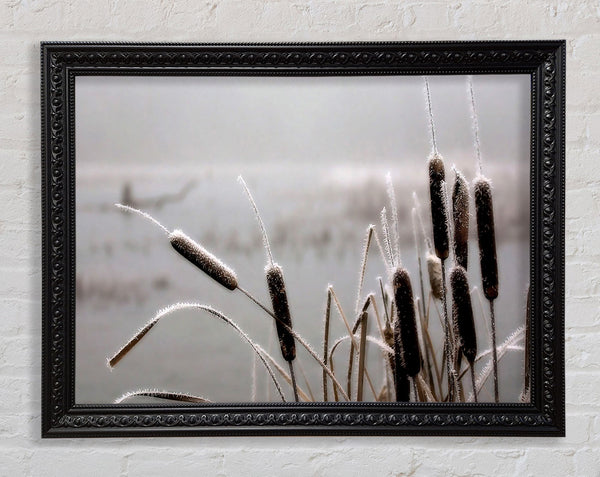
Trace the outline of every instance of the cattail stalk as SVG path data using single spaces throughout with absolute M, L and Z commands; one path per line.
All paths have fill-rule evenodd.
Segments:
M 475 387 L 474 374 L 474 363 L 477 352 L 477 344 L 473 312 L 467 275 L 464 268 L 459 265 L 452 269 L 450 276 L 450 283 L 452 294 L 453 308 L 453 319 L 457 333 L 459 346 L 458 353 L 462 353 L 467 360 L 471 369 L 471 373 L 473 389 L 475 400 L 477 403 L 477 395 Z
M 411 216 L 413 229 L 413 233 L 417 257 L 420 291 L 421 296 L 420 305 L 420 321 L 423 335 L 427 326 L 425 318 L 426 314 L 424 285 L 423 274 L 422 260 L 421 241 L 418 235 L 419 231 L 417 214 L 419 214 L 415 206 L 411 212 Z M 434 351 L 427 346 L 424 346 L 425 356 L 425 361 L 428 379 L 431 389 L 435 389 L 433 375 L 431 369 L 431 360 L 430 355 Z M 413 197 L 416 198 L 416 194 L 413 193 Z
M 364 373 L 365 369 L 366 349 L 367 326 L 368 320 L 368 312 L 361 312 L 360 329 L 361 330 L 360 337 L 359 356 L 358 371 L 357 401 L 363 401 L 363 393 Z
M 446 192 L 445 171 L 443 159 L 438 153 L 434 152 L 431 156 L 428 163 L 429 173 L 430 197 L 432 223 L 435 253 L 441 262 L 442 300 L 445 330 L 445 357 L 446 369 L 448 380 L 448 397 L 451 402 L 454 400 L 455 392 L 454 372 L 453 365 L 450 358 L 452 355 L 452 346 L 450 324 L 447 308 L 447 294 L 446 287 L 445 266 L 444 262 L 449 254 L 449 228 L 446 205 Z
M 330 327 L 331 301 L 331 293 L 328 289 L 327 295 L 327 299 L 325 312 L 324 327 L 323 354 L 323 361 L 326 367 L 328 364 L 329 335 Z M 328 402 L 328 389 L 327 374 L 323 369 L 322 373 L 323 393 L 323 398 L 324 402 Z
M 268 289 L 274 313 L 277 318 L 276 325 L 282 356 L 288 363 L 293 384 L 295 400 L 298 400 L 294 369 L 291 363 L 296 358 L 296 351 L 294 337 L 288 332 L 286 327 L 292 328 L 292 323 L 282 269 L 278 264 L 274 263 L 266 268 L 266 276 Z
M 349 356 L 349 360 L 347 370 L 347 391 L 350 397 L 352 397 L 352 381 L 354 362 L 354 354 L 356 350 L 355 340 L 352 340 L 350 345 Z M 362 309 L 358 315 L 353 325 L 351 333 L 353 337 L 361 325 L 363 317 L 363 313 L 366 313 L 368 308 L 371 304 L 372 294 L 370 294 L 365 301 L 363 305 Z
M 296 354 L 294 338 L 287 330 L 288 327 L 292 329 L 292 322 L 288 302 L 286 289 L 282 270 L 280 266 L 274 262 L 266 230 L 254 199 L 241 174 L 237 180 L 242 186 L 246 194 L 254 212 L 255 217 L 259 225 L 267 258 L 268 264 L 265 269 L 268 289 L 274 314 L 276 318 L 276 326 L 282 354 L 283 358 L 288 362 L 292 383 L 295 401 L 298 401 L 298 394 L 293 364 Z
M 492 343 L 494 374 L 494 394 L 495 402 L 499 402 L 499 395 L 496 341 L 496 328 L 494 308 L 494 301 L 498 295 L 498 275 L 493 207 L 491 184 L 487 178 L 480 176 L 473 183 L 474 190 L 477 226 L 480 262 L 482 281 L 482 291 L 489 302 L 490 308 L 491 337 Z
M 263 349 L 260 345 L 256 344 L 257 348 L 261 353 L 290 386 L 292 385 L 292 381 L 290 376 L 284 369 L 273 357 L 269 352 Z M 299 396 L 302 400 L 307 402 L 311 401 L 310 396 L 298 385 L 298 390 Z

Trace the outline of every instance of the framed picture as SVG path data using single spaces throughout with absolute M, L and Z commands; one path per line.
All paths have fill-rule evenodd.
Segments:
M 564 107 L 565 45 L 563 41 L 517 42 L 351 43 L 327 44 L 168 44 L 42 43 L 42 192 L 43 242 L 42 437 L 286 434 L 564 435 Z

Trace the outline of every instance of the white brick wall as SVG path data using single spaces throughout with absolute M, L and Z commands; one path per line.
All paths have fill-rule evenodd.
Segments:
M 0 4 L 0 280 L 0 472 L 1 476 L 250 475 L 330 475 L 443 476 L 487 475 L 600 476 L 600 306 L 600 160 L 600 80 L 600 6 L 595 0 L 561 1 L 539 0 L 431 1 L 339 0 L 335 1 L 215 0 L 146 1 L 138 0 L 3 0 Z M 568 39 L 567 80 L 567 288 L 567 435 L 566 439 L 482 438 L 260 438 L 128 439 L 40 441 L 40 185 L 39 40 L 234 41 L 266 41 L 540 39 L 563 38 Z

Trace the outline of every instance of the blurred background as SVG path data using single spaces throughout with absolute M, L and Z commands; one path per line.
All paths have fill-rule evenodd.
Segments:
M 228 326 L 201 312 L 178 312 L 164 319 L 110 372 L 105 361 L 160 309 L 175 302 L 201 302 L 224 312 L 282 363 L 272 320 L 240 293 L 225 290 L 173 251 L 163 231 L 146 220 L 120 211 L 112 204 L 123 201 L 148 212 L 171 230 L 178 227 L 236 270 L 240 284 L 265 303 L 269 303 L 264 274 L 266 259 L 259 231 L 250 206 L 236 178 L 243 175 L 256 200 L 270 238 L 275 259 L 284 269 L 294 328 L 320 351 L 327 284 L 333 285 L 347 314 L 353 316 L 365 230 L 371 223 L 379 225 L 379 212 L 387 203 L 385 176 L 390 171 L 395 188 L 400 222 L 402 259 L 417 289 L 418 271 L 411 216 L 413 190 L 419 197 L 428 234 L 430 230 L 426 160 L 432 148 L 422 78 L 401 76 L 335 77 L 139 77 L 79 76 L 76 81 L 76 185 L 77 229 L 76 348 L 76 402 L 81 403 L 108 403 L 130 390 L 153 388 L 197 394 L 217 402 L 246 402 L 251 399 L 254 359 L 251 348 Z M 484 174 L 493 181 L 500 287 L 496 310 L 499 344 L 525 321 L 526 291 L 529 279 L 529 196 L 530 80 L 528 75 L 474 76 Z M 466 76 L 429 77 L 439 152 L 445 157 L 448 180 L 453 181 L 453 163 L 471 181 L 476 175 L 476 160 Z M 517 401 L 522 387 L 523 351 L 513 350 L 499 363 L 501 401 Z M 308 355 L 298 347 L 299 383 L 305 388 L 303 373 L 315 394 L 320 397 L 321 372 Z M 378 292 L 376 277 L 387 275 L 376 248 L 371 249 L 363 293 Z M 480 285 L 474 217 L 471 217 L 470 286 Z M 258 401 L 274 401 L 278 399 L 259 364 L 256 370 Z M 486 329 L 488 317 L 474 300 L 480 351 L 489 348 Z M 367 363 L 377 381 L 381 383 L 381 354 L 371 346 Z M 334 312 L 330 342 L 345 333 L 345 328 Z M 342 345 L 335 370 L 345 377 L 347 346 Z M 432 336 L 442 349 L 438 319 L 431 319 Z M 485 389 L 481 400 L 492 399 Z

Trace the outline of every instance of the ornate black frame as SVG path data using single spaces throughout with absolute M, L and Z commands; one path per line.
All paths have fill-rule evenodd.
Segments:
M 42 189 L 42 437 L 80 437 L 194 435 L 395 435 L 410 434 L 433 435 L 527 435 L 564 436 L 564 305 L 565 41 L 492 42 L 357 43 L 303 44 L 197 44 L 41 43 Z M 76 75 L 96 74 L 133 75 L 298 75 L 469 74 L 473 73 L 525 73 L 531 75 L 531 274 L 532 312 L 531 355 L 532 404 L 437 404 L 349 403 L 288 404 L 268 403 L 164 406 L 120 405 L 76 405 L 74 399 L 75 353 L 75 266 L 74 87 Z

